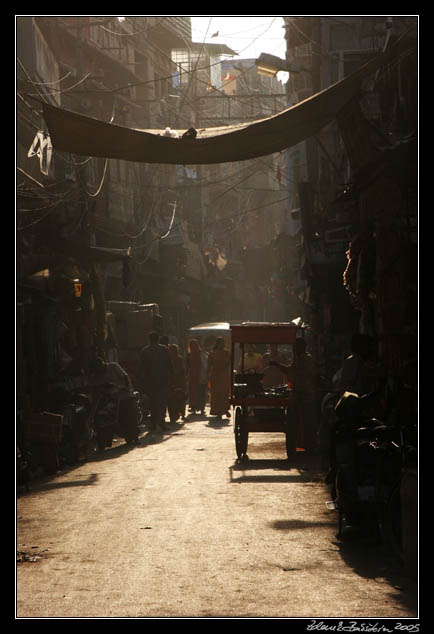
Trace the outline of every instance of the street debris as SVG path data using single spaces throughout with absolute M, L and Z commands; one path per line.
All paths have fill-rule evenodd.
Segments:
M 38 561 L 41 557 L 40 555 L 35 554 L 31 554 L 25 551 L 17 551 L 17 563 L 28 562 L 34 562 Z
M 23 550 L 17 550 L 17 563 L 30 562 L 35 562 L 42 558 L 42 553 L 48 552 L 51 549 L 47 548 L 37 552 L 30 552 Z M 36 549 L 41 548 L 38 546 L 31 546 L 30 549 Z M 21 545 L 24 546 L 24 544 Z

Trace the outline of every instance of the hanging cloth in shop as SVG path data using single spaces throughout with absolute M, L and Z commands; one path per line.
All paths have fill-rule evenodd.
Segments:
M 48 175 L 51 163 L 52 151 L 51 137 L 44 135 L 44 132 L 39 130 L 36 134 L 27 155 L 28 159 L 36 155 L 39 159 L 40 163 L 40 170 L 43 175 Z
M 417 44 L 413 33 L 408 33 L 353 73 L 329 87 L 277 114 L 258 121 L 221 127 L 197 129 L 196 133 L 183 137 L 186 131 L 178 130 L 172 137 L 164 130 L 139 130 L 108 123 L 44 103 L 43 112 L 54 149 L 80 155 L 148 163 L 186 165 L 213 164 L 247 160 L 282 151 L 316 134 L 336 117 L 339 112 L 360 90 L 362 81 L 376 72 L 383 65 L 389 63 Z

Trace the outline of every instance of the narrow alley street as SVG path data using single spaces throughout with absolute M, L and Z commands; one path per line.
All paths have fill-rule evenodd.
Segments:
M 32 483 L 31 491 L 17 497 L 17 618 L 392 618 L 397 620 L 417 617 L 417 593 L 414 582 L 403 575 L 381 548 L 359 539 L 337 540 L 337 515 L 325 507 L 329 496 L 316 460 L 299 454 L 292 464 L 287 462 L 283 434 L 250 434 L 247 463 L 237 464 L 232 423 L 216 424 L 212 418 L 198 416 L 172 427 L 171 431 L 155 441 L 145 432 L 133 449 L 120 442 L 75 468 Z

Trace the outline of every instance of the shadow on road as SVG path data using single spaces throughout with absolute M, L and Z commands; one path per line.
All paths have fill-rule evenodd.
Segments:
M 312 465 L 307 465 L 296 458 L 293 461 L 280 459 L 250 459 L 237 462 L 229 468 L 230 474 L 230 481 L 238 483 L 243 482 L 261 482 L 266 483 L 275 482 L 296 483 L 317 482 L 322 481 L 323 477 Z M 261 473 L 253 473 L 251 472 L 261 471 Z M 283 473 L 276 474 L 276 470 Z
M 221 429 L 233 424 L 232 423 L 231 420 L 226 418 L 219 419 L 215 418 L 209 418 L 206 423 L 206 427 L 209 427 L 213 429 Z
M 309 521 L 301 520 L 295 519 L 297 520 L 279 520 L 275 521 L 270 524 L 273 529 L 278 530 L 285 531 L 289 531 L 303 529 L 309 529 L 317 527 L 332 526 L 334 522 L 328 521 Z
M 55 481 L 44 479 L 32 483 L 31 489 L 26 494 L 33 494 L 36 492 L 40 492 L 59 489 L 64 488 L 69 488 L 83 486 L 92 486 L 96 484 L 98 479 L 98 474 L 90 474 L 87 478 L 65 481 Z
M 403 606 L 417 614 L 418 602 L 418 581 L 409 576 L 403 567 L 392 555 L 382 543 L 377 541 L 370 535 L 365 533 L 362 529 L 354 527 L 348 530 L 343 539 L 332 542 L 334 546 L 338 547 L 341 557 L 345 562 L 356 574 L 367 579 L 374 579 L 380 583 L 389 583 L 395 591 L 400 592 L 400 600 Z M 391 589 L 391 597 L 395 593 Z
M 81 460 L 74 464 L 65 464 L 55 473 L 47 475 L 43 474 L 37 474 L 31 478 L 29 485 L 29 490 L 27 491 L 22 487 L 17 487 L 17 497 L 34 493 L 35 492 L 79 486 L 88 486 L 97 484 L 98 474 L 92 474 L 86 478 L 66 481 L 58 481 L 59 476 L 72 473 L 85 464 L 90 464 L 97 463 L 112 459 L 129 452 L 139 445 L 127 444 L 121 440 L 119 445 L 116 439 L 114 445 L 101 451 L 94 453 L 85 460 Z

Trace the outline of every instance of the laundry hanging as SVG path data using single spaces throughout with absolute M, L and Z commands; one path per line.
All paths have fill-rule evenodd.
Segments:
M 377 71 L 381 66 L 394 60 L 400 55 L 416 45 L 416 40 L 411 32 L 397 40 L 395 44 L 340 81 L 325 89 L 277 114 L 258 121 L 221 127 L 198 129 L 195 135 L 182 138 L 186 130 L 177 130 L 177 135 L 168 136 L 165 130 L 139 130 L 105 122 L 60 108 L 44 102 L 43 111 L 53 146 L 56 150 L 73 153 L 77 155 L 117 159 L 136 162 L 183 165 L 213 164 L 247 160 L 282 151 L 316 134 L 336 117 L 340 110 L 359 92 L 362 81 Z

